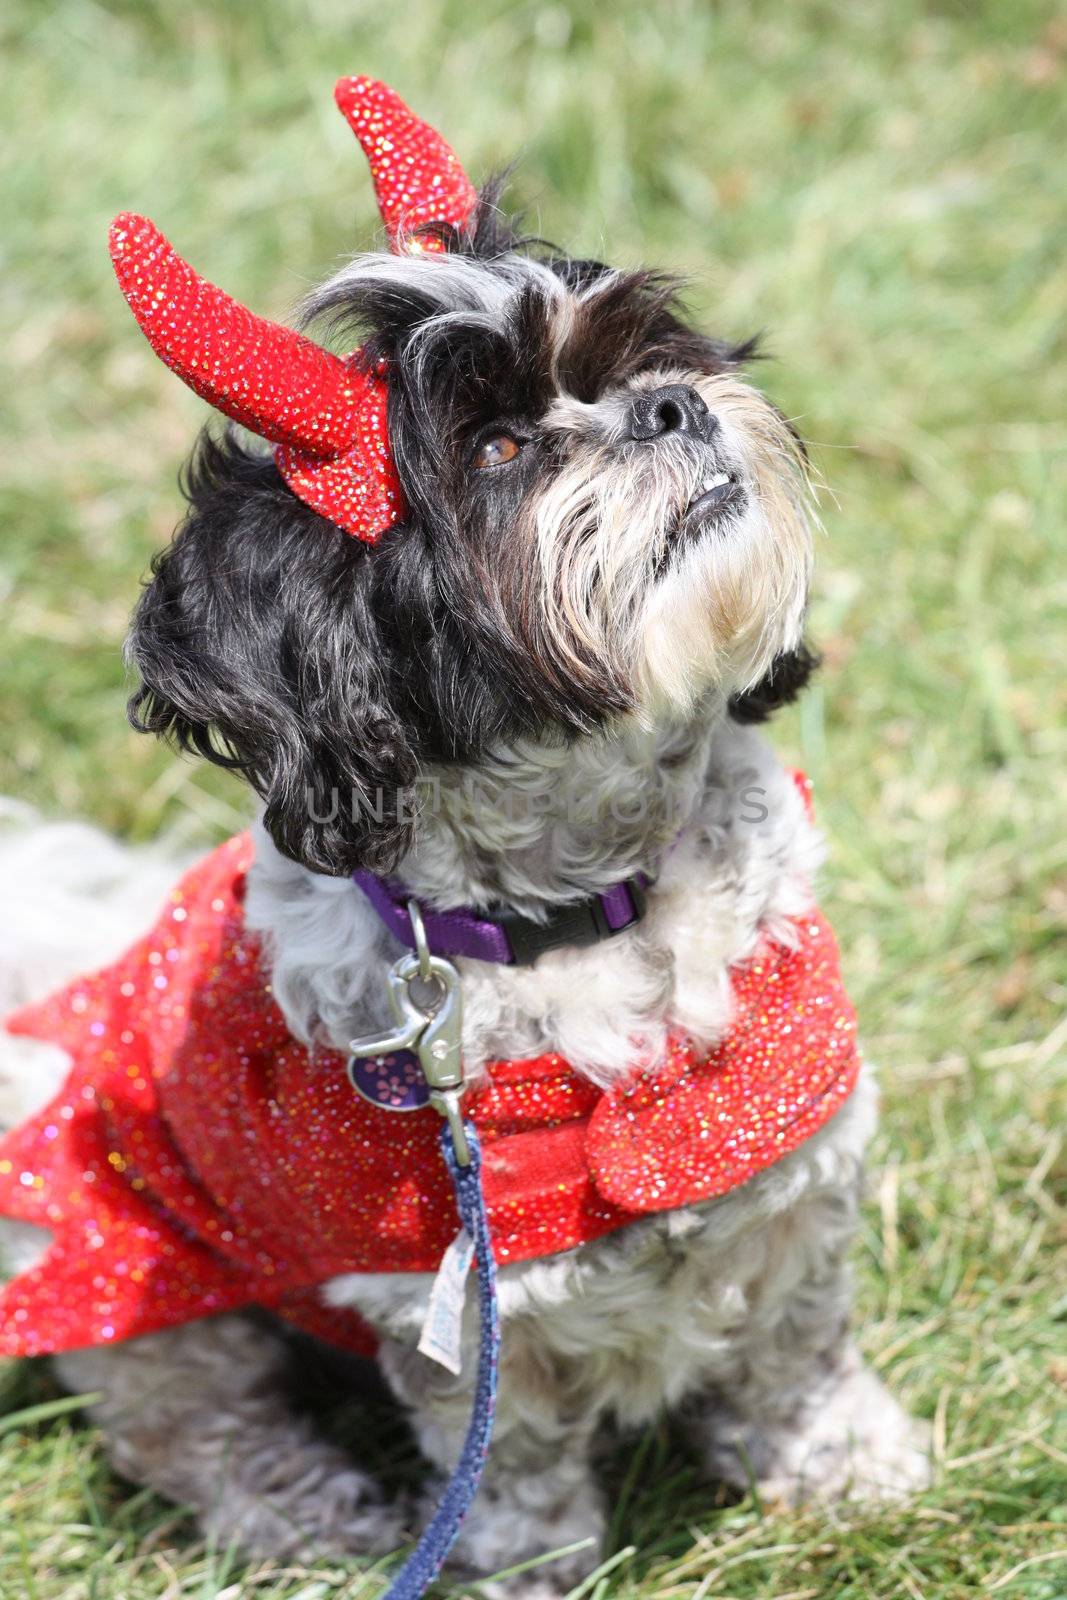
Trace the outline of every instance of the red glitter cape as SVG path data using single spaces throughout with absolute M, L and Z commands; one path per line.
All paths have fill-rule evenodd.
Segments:
M 159 923 L 116 964 L 9 1018 L 9 1030 L 56 1043 L 75 1061 L 63 1090 L 46 1109 L 0 1141 L 0 1212 L 50 1230 L 54 1240 L 41 1262 L 0 1290 L 0 1354 L 30 1355 L 120 1340 L 249 1304 L 266 1306 L 332 1342 L 369 1353 L 375 1337 L 354 1313 L 323 1306 L 316 1288 L 344 1271 L 433 1271 L 456 1230 L 455 1206 L 438 1146 L 439 1115 L 429 1108 L 403 1115 L 376 1108 L 353 1093 L 338 1053 L 309 1051 L 290 1037 L 240 910 L 252 843 L 241 834 L 198 863 L 173 891 Z M 603 1093 L 554 1055 L 492 1064 L 489 1083 L 465 1102 L 483 1143 L 486 1197 L 500 1264 L 552 1254 L 624 1226 L 639 1217 L 720 1196 L 776 1162 L 827 1121 L 851 1092 L 858 1070 L 854 1015 L 842 985 L 835 942 L 826 921 L 815 911 L 795 924 L 795 949 L 768 943 L 732 975 L 737 1013 L 730 1034 L 708 1055 L 677 1039 L 660 1069 Z

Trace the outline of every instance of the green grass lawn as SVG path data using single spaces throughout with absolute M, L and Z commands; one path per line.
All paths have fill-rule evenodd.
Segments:
M 1006 1600 L 1059 1600 L 1067 1594 L 1067 1093 L 1067 762 L 1067 517 L 1067 13 L 1035 1 L 575 0 L 573 4 L 460 0 L 9 0 L 4 10 L 0 222 L 2 512 L 0 516 L 0 790 L 144 840 L 167 828 L 184 842 L 219 839 L 248 815 L 243 791 L 126 731 L 120 641 L 141 572 L 177 517 L 176 471 L 204 410 L 150 355 L 110 279 L 106 223 L 122 207 L 148 211 L 202 270 L 260 311 L 278 313 L 375 227 L 370 185 L 358 149 L 330 101 L 334 77 L 359 70 L 385 77 L 452 138 L 475 175 L 522 152 L 514 195 L 550 237 L 625 262 L 654 261 L 691 275 L 691 300 L 718 332 L 769 330 L 764 382 L 813 442 L 827 497 L 812 627 L 827 659 L 816 688 L 776 729 L 780 747 L 812 772 L 833 853 L 824 888 L 871 1055 L 881 1066 L 886 1109 L 858 1253 L 860 1339 L 870 1360 L 934 1430 L 937 1484 L 915 1504 L 888 1512 L 798 1516 L 713 1498 L 664 1428 L 641 1440 L 633 1468 L 614 1467 L 616 1562 L 590 1590 L 593 1600 L 1000 1595 Z M 0 1418 L 0 1596 L 50 1600 L 372 1596 L 379 1580 L 352 1569 L 269 1571 L 202 1549 L 182 1515 L 113 1479 L 79 1415 Z M 21 1411 L 58 1395 L 45 1367 L 0 1367 L 0 1410 Z

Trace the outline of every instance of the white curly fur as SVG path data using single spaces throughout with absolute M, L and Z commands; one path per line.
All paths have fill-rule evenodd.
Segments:
M 473 798 L 468 776 L 436 775 L 442 799 L 422 817 L 418 849 L 400 870 L 417 896 L 438 906 L 499 901 L 533 912 L 577 880 L 603 887 L 643 869 L 659 873 L 641 928 L 605 946 L 546 954 L 534 967 L 501 968 L 463 961 L 465 1070 L 476 1081 L 488 1060 L 553 1049 L 602 1084 L 631 1067 L 638 1047 L 656 1054 L 670 1022 L 707 1044 L 721 1036 L 729 1014 L 728 966 L 750 953 L 760 928 L 776 933 L 811 900 L 810 884 L 820 847 L 792 783 L 759 735 L 721 719 L 710 727 L 653 735 L 631 725 L 568 749 L 521 747 L 480 771 Z M 368 903 L 345 882 L 314 877 L 279 855 L 261 830 L 246 901 L 247 922 L 261 933 L 272 956 L 272 985 L 294 1033 L 308 1043 L 321 1034 L 338 1046 L 386 1021 L 380 967 L 399 952 Z M 551 794 L 555 807 L 549 823 L 538 806 L 481 806 L 482 779 L 498 776 L 513 795 Z M 645 803 L 641 820 L 611 824 L 613 799 L 628 798 L 630 815 L 634 795 Z M 584 806 L 597 819 L 596 830 L 566 822 Z

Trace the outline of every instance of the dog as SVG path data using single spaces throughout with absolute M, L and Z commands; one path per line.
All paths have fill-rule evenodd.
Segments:
M 772 1105 L 786 1050 L 812 1055 L 819 1006 L 838 993 L 833 956 L 820 957 L 817 996 L 775 1023 L 769 1137 L 743 1099 L 729 1151 L 681 1108 L 716 1093 L 722 1050 L 744 1064 L 759 1001 L 738 1021 L 753 971 L 773 986 L 816 934 L 812 881 L 822 853 L 805 786 L 782 768 L 758 727 L 802 690 L 817 661 L 804 639 L 815 522 L 806 454 L 796 431 L 748 376 L 756 350 L 695 328 L 670 277 L 569 256 L 522 232 L 501 210 L 499 181 L 474 192 L 451 151 L 383 86 L 352 78 L 338 96 L 371 159 L 392 250 L 358 255 L 307 299 L 304 324 L 362 340 L 347 361 L 240 313 L 253 358 L 235 357 L 234 305 L 193 275 L 149 226 L 122 219 L 116 260 L 131 306 L 167 364 L 274 451 L 236 429 L 201 437 L 186 475 L 186 520 L 154 564 L 130 629 L 134 724 L 244 775 L 263 807 L 237 865 L 203 893 L 239 923 L 237 957 L 257 969 L 291 1048 L 328 1061 L 389 1024 L 386 981 L 401 949 L 396 924 L 357 883 L 359 874 L 444 927 L 456 907 L 510 931 L 516 960 L 454 954 L 463 994 L 462 1055 L 469 1096 L 497 1094 L 497 1064 L 536 1061 L 606 1139 L 596 1206 L 498 1260 L 503 1343 L 495 1443 L 453 1555 L 457 1570 L 483 1576 L 576 1544 L 583 1547 L 515 1584 L 566 1589 L 592 1567 L 607 1521 L 590 1457 L 602 1426 L 644 1427 L 666 1409 L 680 1418 L 710 1478 L 786 1502 L 907 1494 L 929 1480 L 924 1434 L 864 1365 L 850 1336 L 848 1255 L 877 1103 L 871 1070 L 854 1058 L 846 1002 L 832 998 L 845 1063 L 828 1106 L 795 1138 Z M 235 1302 L 223 1276 L 215 1297 L 168 1324 L 124 1338 L 52 1340 L 64 1384 L 101 1395 L 90 1407 L 117 1470 L 193 1509 L 205 1534 L 264 1555 L 390 1551 L 404 1541 L 412 1517 L 291 1405 L 285 1377 L 290 1340 L 279 1322 Z M 418 1350 L 435 1273 L 394 1242 L 377 1212 L 368 1254 L 316 1287 L 318 1306 L 372 1329 L 378 1363 L 439 1474 L 457 1459 L 474 1388 L 474 1306 L 466 1305 L 462 1370 L 454 1374 Z M 632 1083 L 651 1085 L 682 1050 L 661 1149 L 705 1150 L 682 1181 L 652 1165 L 652 1198 L 615 1179 L 619 1142 L 646 1125 Z M 93 1263 L 44 1257 L 39 1228 L 61 1213 L 21 1210 L 7 1227 L 11 1264 L 35 1285 L 22 1324 L 93 1295 Z M 28 1025 L 6 1041 L 5 1114 L 10 1124 L 50 1101 L 76 1047 Z M 124 1004 L 139 1008 L 180 945 L 173 921 L 124 969 Z M 134 857 L 107 868 L 134 921 L 161 865 Z M 96 1185 L 146 1164 L 104 1144 Z M 616 885 L 628 885 L 623 926 L 606 927 L 603 906 Z M 66 990 L 64 1029 L 97 1002 Z M 433 1125 L 418 1159 L 434 1162 L 437 1119 L 428 1109 L 409 1126 Z M 96 966 L 117 949 L 113 931 L 81 953 Z M 190 879 L 167 915 L 195 921 Z M 23 1198 L 49 1186 L 27 1156 Z M 226 1142 L 205 1111 L 207 1163 Z M 168 1248 L 180 1254 L 193 1223 L 187 1206 Z M 92 929 L 88 892 L 74 921 Z M 395 1121 L 366 1107 L 367 1128 Z

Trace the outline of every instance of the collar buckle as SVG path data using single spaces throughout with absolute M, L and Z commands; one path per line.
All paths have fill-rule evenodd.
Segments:
M 511 911 L 497 913 L 494 919 L 504 931 L 512 952 L 512 965 L 530 965 L 546 952 L 566 947 L 584 948 L 615 937 L 643 919 L 647 911 L 646 878 L 642 873 L 627 879 L 611 893 L 616 894 L 622 889 L 628 891 L 631 910 L 625 919 L 617 922 L 609 921 L 604 895 L 596 894 L 585 900 L 554 907 L 545 922 L 538 922 Z

